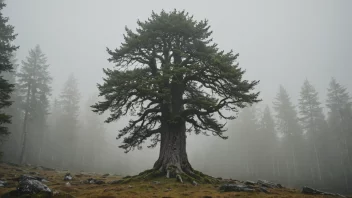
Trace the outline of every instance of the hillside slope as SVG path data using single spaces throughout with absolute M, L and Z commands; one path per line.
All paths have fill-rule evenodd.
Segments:
M 0 193 L 1 197 L 21 197 L 16 190 L 19 185 L 21 178 L 27 178 L 38 179 L 43 184 L 50 188 L 51 193 L 46 194 L 42 193 L 28 197 L 94 197 L 98 198 L 131 197 L 201 197 L 205 198 L 238 197 L 252 197 L 279 198 L 284 197 L 288 198 L 305 197 L 309 198 L 318 197 L 334 197 L 325 195 L 309 195 L 301 193 L 301 190 L 284 188 L 263 188 L 264 190 L 257 190 L 262 188 L 255 183 L 254 192 L 224 192 L 220 191 L 220 187 L 226 183 L 236 184 L 241 181 L 229 180 L 224 180 L 220 183 L 215 185 L 207 184 L 202 184 L 196 185 L 189 183 L 184 183 L 176 182 L 175 179 L 158 178 L 148 181 L 137 181 L 126 183 L 121 183 L 122 177 L 117 175 L 90 173 L 86 172 L 68 173 L 68 171 L 56 170 L 39 166 L 20 166 L 13 164 L 0 163 Z M 29 186 L 25 186 L 25 189 L 28 190 Z

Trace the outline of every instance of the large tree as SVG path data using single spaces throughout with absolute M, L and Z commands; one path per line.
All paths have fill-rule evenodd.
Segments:
M 0 139 L 1 143 L 4 139 L 10 133 L 6 124 L 11 124 L 11 116 L 4 112 L 4 108 L 8 107 L 12 104 L 11 97 L 11 93 L 14 88 L 14 84 L 10 83 L 8 80 L 4 79 L 4 72 L 13 72 L 13 62 L 11 62 L 11 55 L 19 48 L 11 43 L 16 38 L 17 34 L 14 34 L 14 27 L 8 24 L 8 18 L 3 16 L 2 10 L 7 5 L 0 1 L 0 59 Z
M 18 85 L 23 101 L 23 106 L 24 116 L 22 129 L 23 135 L 23 142 L 20 162 L 24 163 L 26 155 L 25 150 L 30 150 L 26 153 L 32 156 L 29 156 L 34 160 L 38 160 L 41 148 L 41 144 L 46 126 L 46 121 L 49 105 L 49 97 L 51 93 L 51 89 L 50 85 L 52 80 L 48 70 L 47 58 L 46 57 L 41 50 L 38 44 L 35 48 L 30 50 L 29 55 L 26 59 L 26 61 L 22 61 L 22 67 L 18 74 Z
M 12 101 L 12 105 L 4 110 L 4 112 L 11 116 L 11 123 L 12 124 L 8 125 L 8 129 L 11 133 L 8 137 L 8 139 L 4 144 L 2 148 L 4 152 L 4 160 L 9 161 L 17 161 L 19 156 L 21 135 L 21 128 L 20 126 L 22 122 L 22 119 L 21 106 L 19 94 L 16 77 L 19 64 L 17 64 L 17 60 L 15 55 L 14 53 L 11 57 L 11 62 L 13 66 L 13 71 L 9 72 L 4 72 L 3 75 L 4 79 L 8 81 L 10 84 L 14 84 L 15 86 L 13 92 L 9 95 L 11 96 L 10 100 Z
M 231 51 L 226 53 L 220 50 L 210 37 L 212 33 L 207 20 L 196 21 L 184 11 L 173 11 L 168 13 L 163 11 L 159 14 L 153 12 L 150 18 L 146 21 L 137 21 L 138 27 L 135 33 L 126 27 L 123 44 L 115 50 L 106 49 L 110 55 L 109 61 L 116 64 L 115 69 L 104 69 L 106 76 L 103 84 L 98 85 L 101 95 L 106 99 L 93 105 L 94 111 L 101 113 L 110 110 L 110 117 L 105 121 L 108 123 L 116 120 L 130 113 L 138 118 L 129 122 L 128 126 L 119 131 L 118 138 L 125 137 L 121 146 L 127 152 L 135 148 L 141 148 L 141 144 L 150 137 L 152 142 L 151 147 L 155 147 L 160 141 L 160 152 L 158 160 L 154 163 L 154 169 L 168 174 L 172 170 L 172 172 L 193 174 L 194 170 L 188 160 L 186 149 L 186 131 L 193 131 L 197 134 L 210 132 L 214 135 L 226 139 L 224 133 L 226 124 L 218 122 L 217 117 L 234 120 L 235 116 L 227 116 L 220 110 L 227 110 L 236 111 L 248 104 L 258 102 L 258 93 L 251 92 L 259 82 L 243 80 L 242 75 L 246 72 L 238 66 L 237 59 L 238 55 Z

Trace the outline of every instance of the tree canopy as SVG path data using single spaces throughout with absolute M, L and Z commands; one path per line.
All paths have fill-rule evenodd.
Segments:
M 14 27 L 8 24 L 8 18 L 3 16 L 2 9 L 6 6 L 1 0 L 0 3 L 0 59 L 0 115 L 0 141 L 9 134 L 8 127 L 4 125 L 11 123 L 11 116 L 4 112 L 3 111 L 4 108 L 8 107 L 12 104 L 11 97 L 11 93 L 14 88 L 14 84 L 12 84 L 2 76 L 5 74 L 2 72 L 13 72 L 13 62 L 10 60 L 13 54 L 19 47 L 14 45 L 13 46 L 12 41 L 16 38 L 17 34 L 14 34 Z
M 207 20 L 197 21 L 185 11 L 174 11 L 168 13 L 163 11 L 159 14 L 153 12 L 150 18 L 145 21 L 137 21 L 138 27 L 135 32 L 125 27 L 124 42 L 116 50 L 106 49 L 111 56 L 108 60 L 116 65 L 114 69 L 104 69 L 106 76 L 103 84 L 99 84 L 100 96 L 104 96 L 105 100 L 92 106 L 95 112 L 103 113 L 109 109 L 111 113 L 106 122 L 112 122 L 129 113 L 137 118 L 130 121 L 128 125 L 119 132 L 117 139 L 129 134 L 124 140 L 121 146 L 127 152 L 143 143 L 147 138 L 152 137 L 152 148 L 159 142 L 162 123 L 175 124 L 182 122 L 187 122 L 189 126 L 186 131 L 193 131 L 197 134 L 202 133 L 206 134 L 209 132 L 224 139 L 228 138 L 223 134 L 225 130 L 225 123 L 218 122 L 217 117 L 234 120 L 235 116 L 225 116 L 221 110 L 228 110 L 237 112 L 238 108 L 242 108 L 249 104 L 258 102 L 259 92 L 251 92 L 259 81 L 251 81 L 243 80 L 242 75 L 246 72 L 239 67 L 237 60 L 239 54 L 235 54 L 231 51 L 227 52 L 220 50 L 211 38 L 212 32 Z

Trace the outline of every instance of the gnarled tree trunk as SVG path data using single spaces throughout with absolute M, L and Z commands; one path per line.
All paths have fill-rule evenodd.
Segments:
M 158 170 L 164 173 L 167 173 L 167 177 L 175 177 L 175 175 L 170 175 L 173 169 L 177 173 L 184 173 L 189 174 L 193 173 L 193 169 L 191 165 L 188 160 L 186 149 L 186 125 L 184 121 L 182 121 L 175 124 L 169 124 L 163 123 L 162 125 L 161 140 L 159 157 L 157 161 L 155 162 L 154 167 L 155 170 Z

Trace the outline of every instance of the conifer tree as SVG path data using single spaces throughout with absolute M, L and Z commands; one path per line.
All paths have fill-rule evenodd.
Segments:
M 325 120 L 322 109 L 318 97 L 318 93 L 315 89 L 309 82 L 308 80 L 305 80 L 300 92 L 299 107 L 300 118 L 299 119 L 302 127 L 308 137 L 309 145 L 313 145 L 308 147 L 314 154 L 312 157 L 315 159 L 316 163 L 314 170 L 317 170 L 317 173 L 319 180 L 322 180 L 322 176 L 319 150 L 324 149 L 322 148 L 323 134 L 324 128 L 326 127 Z
M 15 54 L 14 53 L 11 57 L 11 62 L 13 66 L 13 71 L 9 72 L 3 72 L 3 76 L 5 80 L 6 80 L 11 84 L 15 85 L 13 91 L 10 96 L 11 96 L 10 101 L 12 101 L 12 105 L 4 110 L 4 112 L 11 116 L 11 124 L 8 125 L 8 128 L 11 133 L 10 134 L 7 141 L 4 144 L 2 148 L 4 151 L 4 160 L 11 161 L 18 161 L 20 150 L 21 131 L 21 127 L 20 126 L 22 122 L 21 117 L 22 117 L 21 110 L 21 106 L 18 89 L 17 80 L 16 81 L 17 70 L 19 65 L 16 58 Z
M 77 136 L 79 125 L 78 114 L 79 116 L 79 109 L 80 93 L 78 88 L 78 84 L 77 80 L 72 73 L 68 78 L 64 85 L 60 95 L 59 102 L 61 109 L 61 117 L 59 118 L 60 134 L 61 138 L 67 143 L 63 149 L 63 166 L 72 167 L 78 161 L 75 161 L 75 157 L 77 146 L 78 137 Z
M 5 108 L 9 107 L 12 103 L 11 98 L 11 94 L 14 89 L 14 84 L 5 79 L 4 78 L 4 72 L 13 72 L 13 62 L 11 62 L 11 57 L 18 48 L 18 46 L 13 45 L 12 40 L 13 42 L 18 34 L 14 34 L 14 27 L 8 23 L 8 18 L 3 16 L 3 10 L 6 5 L 3 1 L 0 1 L 0 60 L 0 145 L 6 139 L 10 132 L 7 125 L 11 123 L 11 116 L 5 112 Z
M 332 78 L 329 85 L 327 97 L 326 105 L 328 109 L 328 122 L 331 132 L 335 137 L 333 141 L 337 143 L 337 150 L 336 155 L 340 156 L 340 160 L 341 165 L 340 170 L 345 182 L 345 187 L 347 191 L 352 182 L 352 157 L 351 150 L 352 152 L 352 147 L 350 143 L 352 140 L 352 125 L 351 127 L 352 119 L 352 112 L 351 108 L 352 104 L 351 99 L 347 90 L 347 89 L 340 84 L 333 78 Z
M 30 158 L 34 161 L 39 160 L 43 136 L 47 126 L 46 123 L 46 119 L 48 114 L 49 102 L 48 98 L 51 93 L 51 89 L 50 85 L 52 80 L 48 70 L 47 58 L 42 52 L 39 45 L 29 51 L 29 55 L 26 59 L 26 61 L 22 61 L 22 66 L 20 71 L 18 74 L 19 91 L 22 98 L 24 115 L 22 130 L 23 136 L 23 141 L 20 160 L 21 164 L 25 162 L 25 158 L 27 154 L 31 154 Z
M 251 107 L 247 107 L 242 110 L 239 115 L 237 124 L 239 136 L 238 134 L 237 138 L 241 141 L 237 143 L 241 145 L 240 151 L 242 155 L 241 157 L 245 167 L 245 171 L 250 179 L 255 179 L 260 177 L 258 174 L 258 165 L 256 155 L 258 147 L 253 145 L 252 143 L 258 143 L 259 124 L 257 115 L 257 111 L 256 107 L 252 106 Z
M 258 142 L 258 157 L 260 165 L 262 168 L 261 172 L 263 178 L 274 179 L 277 174 L 277 167 L 276 158 L 278 147 L 278 143 L 275 122 L 271 112 L 269 106 L 266 106 L 262 114 L 260 121 L 258 136 L 259 141 Z
M 193 130 L 196 134 L 209 132 L 224 139 L 228 138 L 222 133 L 226 131 L 225 124 L 219 122 L 214 116 L 218 115 L 226 119 L 234 119 L 233 115 L 228 117 L 220 110 L 227 110 L 236 111 L 248 104 L 258 102 L 258 93 L 250 93 L 258 83 L 258 81 L 250 82 L 241 78 L 244 72 L 238 65 L 237 60 L 238 54 L 221 51 L 210 37 L 212 33 L 207 20 L 197 22 L 184 11 L 174 11 L 168 13 L 163 11 L 159 14 L 153 12 L 150 18 L 146 21 L 137 21 L 138 27 L 136 33 L 127 28 L 124 43 L 115 50 L 107 50 L 111 56 L 110 61 L 116 64 L 115 69 L 104 69 L 106 76 L 103 84 L 99 85 L 100 96 L 104 96 L 105 100 L 94 105 L 94 111 L 102 113 L 110 109 L 111 115 L 105 122 L 112 122 L 129 113 L 138 117 L 130 122 L 127 126 L 119 132 L 118 138 L 125 137 L 123 143 L 120 147 L 128 151 L 135 148 L 141 148 L 141 144 L 151 137 L 153 142 L 151 147 L 155 147 L 160 141 L 160 149 L 159 158 L 154 165 L 154 171 L 159 171 L 169 176 L 176 176 L 176 173 L 184 173 L 196 176 L 195 172 L 188 160 L 186 149 L 186 122 L 190 125 L 189 131 Z
M 291 185 L 294 180 L 298 175 L 298 170 L 299 170 L 298 166 L 297 151 L 299 146 L 301 142 L 302 135 L 300 127 L 298 121 L 297 114 L 295 108 L 291 102 L 288 94 L 284 87 L 280 85 L 279 91 L 273 103 L 274 105 L 274 109 L 276 113 L 277 125 L 278 132 L 284 135 L 283 146 L 285 147 L 281 150 L 285 153 L 286 159 L 286 169 L 288 184 Z

